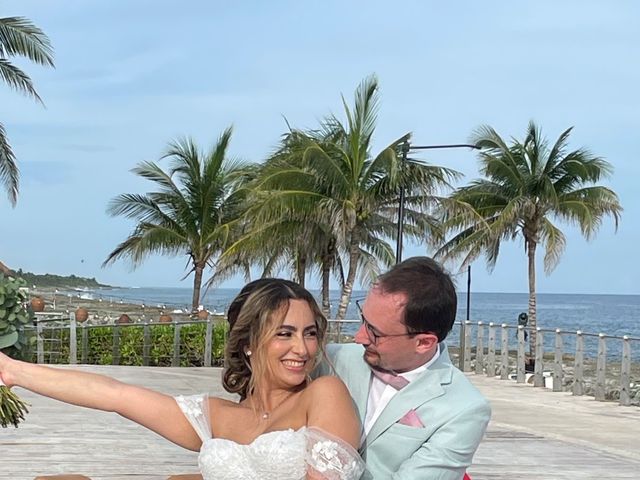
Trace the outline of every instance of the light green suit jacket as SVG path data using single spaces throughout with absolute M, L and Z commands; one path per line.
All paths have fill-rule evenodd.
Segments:
M 368 465 L 362 479 L 399 479 L 461 480 L 483 436 L 490 418 L 491 410 L 487 401 L 458 369 L 451 364 L 446 344 L 440 344 L 440 356 L 425 372 L 395 395 L 374 424 L 359 451 Z M 327 353 L 336 373 L 347 384 L 362 422 L 365 418 L 371 377 L 370 369 L 363 359 L 363 347 L 356 344 L 328 345 Z M 410 426 L 398 422 L 411 410 L 415 411 L 424 427 Z M 320 375 L 330 373 L 330 367 L 325 362 L 319 371 Z

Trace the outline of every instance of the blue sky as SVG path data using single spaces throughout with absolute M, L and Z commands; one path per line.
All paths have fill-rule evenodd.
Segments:
M 341 92 L 350 102 L 355 88 L 364 77 L 375 72 L 381 84 L 381 105 L 375 147 L 382 147 L 406 132 L 413 132 L 413 144 L 464 143 L 478 125 L 489 124 L 505 137 L 523 137 L 528 121 L 533 118 L 551 141 L 572 125 L 571 147 L 585 147 L 611 161 L 616 171 L 606 183 L 618 193 L 625 211 L 617 235 L 611 222 L 606 220 L 596 238 L 587 243 L 574 227 L 564 226 L 568 245 L 559 267 L 549 277 L 538 271 L 538 292 L 640 294 L 636 254 L 640 242 L 637 144 L 640 104 L 640 4 L 633 1 L 440 2 L 324 1 L 225 2 L 144 0 L 6 0 L 0 3 L 0 16 L 28 16 L 49 35 L 55 48 L 56 70 L 19 63 L 33 78 L 47 109 L 0 85 L 0 116 L 19 161 L 21 180 L 19 203 L 14 210 L 0 196 L 1 257 L 9 266 L 37 272 L 94 276 L 101 282 L 130 286 L 191 286 L 190 280 L 182 281 L 185 259 L 151 258 L 134 272 L 124 261 L 101 270 L 104 258 L 132 229 L 131 222 L 106 216 L 106 203 L 119 193 L 147 191 L 148 185 L 128 171 L 140 161 L 158 159 L 168 141 L 186 134 L 205 146 L 211 145 L 226 126 L 234 125 L 231 155 L 260 163 L 273 148 L 285 129 L 283 115 L 295 126 L 312 127 L 327 113 L 341 114 Z M 481 259 L 473 265 L 473 291 L 527 292 L 526 259 L 522 243 L 505 244 L 496 268 L 490 275 Z M 421 158 L 462 171 L 468 180 L 477 177 L 477 160 L 472 151 L 440 149 Z M 424 246 L 408 245 L 404 255 L 425 254 Z M 233 279 L 222 286 L 241 286 L 242 279 Z

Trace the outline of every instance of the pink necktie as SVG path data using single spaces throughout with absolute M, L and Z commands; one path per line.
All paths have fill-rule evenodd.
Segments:
M 374 369 L 371 369 L 373 375 L 380 379 L 384 383 L 390 385 L 397 390 L 400 390 L 405 387 L 410 383 L 408 380 L 401 376 L 395 374 Z

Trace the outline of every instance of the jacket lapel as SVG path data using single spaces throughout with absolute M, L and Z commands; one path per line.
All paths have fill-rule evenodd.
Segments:
M 345 383 L 349 386 L 350 393 L 355 404 L 363 425 L 366 413 L 369 390 L 370 389 L 371 373 L 369 366 L 361 359 L 349 365 L 347 370 L 349 377 Z
M 427 402 L 444 394 L 443 384 L 450 383 L 452 378 L 452 365 L 450 361 L 446 345 L 440 344 L 441 352 L 436 362 L 432 365 L 417 378 L 394 396 L 378 418 L 366 438 L 365 445 L 371 444 L 385 431 L 404 416 L 409 410 L 417 408 Z

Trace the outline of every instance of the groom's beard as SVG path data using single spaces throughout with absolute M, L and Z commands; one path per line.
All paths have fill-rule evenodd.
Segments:
M 381 369 L 379 368 L 385 369 L 383 364 L 382 359 L 379 353 L 368 348 L 365 348 L 363 355 L 363 360 L 371 367 Z

